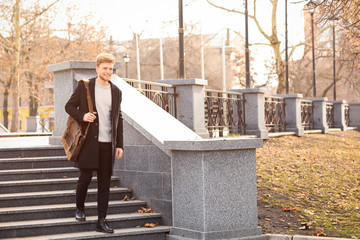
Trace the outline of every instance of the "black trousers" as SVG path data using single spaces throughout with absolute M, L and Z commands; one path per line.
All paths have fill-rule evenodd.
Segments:
M 109 198 L 110 188 L 110 184 L 112 172 L 112 150 L 111 143 L 103 143 L 99 142 L 99 169 L 80 169 L 80 176 L 78 182 L 76 193 L 76 206 L 80 209 L 84 209 L 85 205 L 85 201 L 88 189 L 91 179 L 93 175 L 93 171 L 97 171 L 98 189 L 97 204 L 98 218 L 105 218 L 107 213 Z

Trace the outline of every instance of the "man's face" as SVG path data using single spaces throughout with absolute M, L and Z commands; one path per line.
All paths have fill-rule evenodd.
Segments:
M 99 78 L 104 81 L 110 81 L 113 72 L 113 68 L 114 64 L 110 63 L 101 63 L 97 68 L 96 66 L 96 71 L 98 75 Z

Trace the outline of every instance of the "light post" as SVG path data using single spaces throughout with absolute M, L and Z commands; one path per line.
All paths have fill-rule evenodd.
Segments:
M 183 17 L 183 4 L 182 0 L 179 0 L 179 77 L 180 79 L 184 79 L 185 77 L 185 73 L 184 60 L 185 62 L 184 55 L 184 36 Z
M 335 21 L 339 19 L 337 18 L 335 15 L 328 19 L 332 21 L 333 21 L 333 98 L 335 102 L 336 100 L 336 58 L 335 60 L 336 55 L 335 46 L 336 46 L 335 39 Z
M 125 77 L 128 78 L 128 63 L 130 60 L 130 56 L 127 54 L 126 53 L 123 57 L 123 59 L 125 63 Z
M 248 31 L 248 2 L 249 1 L 245 0 L 245 39 L 246 37 L 245 46 L 245 55 L 246 73 L 246 88 L 250 88 L 251 83 L 250 82 L 250 67 L 249 52 L 249 48 Z
M 313 17 L 315 10 L 316 4 L 311 0 L 306 4 L 306 5 L 311 15 L 311 28 L 312 34 L 311 32 L 312 38 L 312 53 L 313 77 L 313 97 L 316 97 L 316 85 L 315 68 L 315 56 L 314 39 L 314 15 Z
M 287 0 L 285 0 L 285 82 L 286 94 L 289 94 L 289 88 L 288 71 L 288 30 L 287 13 Z

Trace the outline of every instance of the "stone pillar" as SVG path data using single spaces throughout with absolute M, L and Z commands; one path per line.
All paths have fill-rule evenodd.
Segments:
M 323 132 L 321 133 L 328 133 L 329 129 L 326 118 L 326 102 L 329 100 L 325 97 L 323 98 L 309 98 L 304 100 L 310 100 L 313 102 L 314 108 L 314 129 L 319 129 Z
M 262 139 L 268 139 L 268 131 L 265 125 L 265 99 L 264 95 L 265 91 L 261 89 L 256 88 L 252 89 L 231 89 L 230 91 L 242 93 L 244 95 L 245 105 L 245 135 L 256 135 Z
M 301 100 L 304 96 L 301 94 L 293 94 L 289 95 L 274 95 L 276 96 L 284 98 L 286 106 L 285 108 L 286 120 L 286 131 L 289 132 L 295 132 L 297 137 L 298 136 L 303 136 L 304 134 L 304 127 L 302 126 L 301 109 Z
M 76 80 L 92 78 L 97 76 L 96 71 L 96 66 L 95 62 L 91 61 L 69 61 L 50 65 L 48 67 L 48 71 L 54 73 L 54 105 L 55 115 L 55 129 L 52 136 L 49 139 L 49 143 L 53 145 L 61 145 L 60 138 L 64 131 L 66 127 L 66 122 L 68 115 L 65 111 L 64 107 L 66 103 L 75 89 L 77 85 L 77 81 Z M 116 63 L 114 69 L 120 68 L 120 63 Z
M 26 132 L 37 132 L 38 124 L 40 117 L 38 116 L 28 116 L 26 119 Z
M 261 239 L 265 240 L 267 236 L 261 235 L 261 229 L 258 225 L 256 177 L 256 148 L 262 147 L 262 139 L 238 139 L 187 141 L 172 141 L 164 142 L 164 147 L 171 151 L 173 218 L 173 225 L 168 240 L 184 239 L 214 240 L 219 239 Z
M 342 101 L 330 101 L 328 102 L 333 103 L 334 109 L 334 126 L 335 128 L 339 128 L 343 131 L 346 131 L 346 127 L 345 116 L 345 107 L 346 101 L 344 100 L 340 100 Z
M 360 129 L 360 103 L 349 103 L 349 108 L 350 122 L 350 126 L 353 127 L 357 127 L 359 131 Z
M 208 83 L 207 80 L 199 79 L 177 79 L 173 80 L 158 80 L 157 83 L 163 83 L 170 84 L 176 87 L 176 91 L 177 97 L 176 96 L 177 119 L 185 125 L 191 129 L 200 136 L 205 138 L 209 137 L 207 130 L 205 127 L 205 107 L 204 103 L 205 95 L 205 87 Z

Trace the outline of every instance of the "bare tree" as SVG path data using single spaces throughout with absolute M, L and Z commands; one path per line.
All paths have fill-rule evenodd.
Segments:
M 0 46 L 9 54 L 9 64 L 11 67 L 9 78 L 6 82 L 10 82 L 13 99 L 13 103 L 12 122 L 10 132 L 17 132 L 19 128 L 19 99 L 20 77 L 21 72 L 23 71 L 21 61 L 21 55 L 24 45 L 22 39 L 22 35 L 28 26 L 37 20 L 60 0 L 55 0 L 46 6 L 42 7 L 31 16 L 25 20 L 22 17 L 22 0 L 3 0 L 0 4 L 1 13 L 0 14 L 0 21 L 8 25 L 1 25 L 9 27 L 0 29 Z M 5 84 L 6 87 L 9 84 Z

